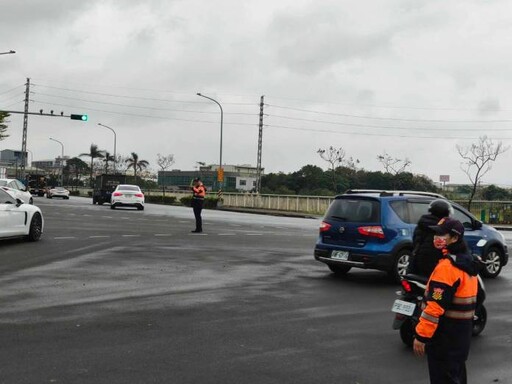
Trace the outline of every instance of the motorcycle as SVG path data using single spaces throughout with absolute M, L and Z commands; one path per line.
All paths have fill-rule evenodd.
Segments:
M 393 329 L 399 330 L 401 339 L 409 347 L 413 345 L 415 330 L 422 312 L 421 305 L 429 278 L 417 275 L 410 274 L 402 277 L 401 280 L 402 290 L 396 292 L 400 299 L 395 300 L 391 311 L 395 313 L 395 318 L 393 322 Z M 477 336 L 484 330 L 487 320 L 487 312 L 484 303 L 486 294 L 484 283 L 478 274 L 478 286 L 477 303 L 473 320 L 472 336 Z

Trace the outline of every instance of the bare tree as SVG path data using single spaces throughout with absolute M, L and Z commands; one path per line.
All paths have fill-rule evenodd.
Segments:
M 479 138 L 478 142 L 465 147 L 458 145 L 456 147 L 459 154 L 463 160 L 461 168 L 468 177 L 472 184 L 472 188 L 468 202 L 468 209 L 471 209 L 471 205 L 478 185 L 486 174 L 491 170 L 493 161 L 496 161 L 497 157 L 509 149 L 509 147 L 505 147 L 502 142 L 495 143 L 485 135 Z
M 405 171 L 407 167 L 411 165 L 411 161 L 407 158 L 402 159 L 394 158 L 390 155 L 385 152 L 381 155 L 377 156 L 378 161 L 383 165 L 385 172 L 391 174 L 396 175 Z
M 333 187 L 333 191 L 337 192 L 337 176 L 336 169 L 344 163 L 346 154 L 345 150 L 341 147 L 337 148 L 331 146 L 327 149 L 323 149 L 319 148 L 317 152 L 322 159 L 329 163 L 330 167 Z
M 161 155 L 159 152 L 157 155 L 157 164 L 160 168 L 163 173 L 175 163 L 175 159 L 173 154 L 165 155 Z M 163 197 L 165 197 L 165 185 L 163 182 L 162 185 Z

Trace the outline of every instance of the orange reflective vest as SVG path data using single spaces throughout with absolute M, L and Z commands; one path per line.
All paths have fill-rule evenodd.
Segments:
M 206 190 L 205 188 L 202 184 L 196 187 L 192 187 L 193 191 L 193 198 L 198 199 L 204 199 L 204 198 L 206 194 Z
M 469 346 L 473 319 L 477 302 L 478 282 L 476 271 L 471 270 L 472 266 L 472 256 L 464 254 L 460 255 L 448 255 L 439 261 L 429 280 L 422 307 L 423 310 L 416 328 L 416 339 L 431 345 L 432 351 L 447 358 L 454 358 L 465 361 L 469 352 Z

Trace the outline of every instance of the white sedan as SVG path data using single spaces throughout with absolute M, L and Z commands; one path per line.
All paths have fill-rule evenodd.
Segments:
M 135 185 L 127 185 L 119 184 L 111 195 L 111 209 L 121 206 L 130 206 L 135 207 L 139 210 L 144 210 L 144 195 L 141 190 L 139 186 Z
M 0 238 L 23 237 L 30 241 L 38 241 L 43 233 L 44 222 L 42 212 L 37 206 L 25 204 L 19 199 L 14 198 L 0 187 Z
M 69 199 L 70 194 L 69 190 L 66 189 L 62 187 L 56 187 L 48 190 L 46 194 L 47 198 L 61 197 L 61 198 L 65 199 Z
M 24 203 L 29 204 L 33 204 L 33 199 L 31 194 L 24 184 L 20 181 L 15 179 L 0 179 L 0 189 L 2 189 L 11 195 L 15 199 L 20 199 Z

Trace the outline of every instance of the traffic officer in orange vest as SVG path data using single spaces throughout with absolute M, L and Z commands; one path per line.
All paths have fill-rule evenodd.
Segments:
M 426 351 L 431 384 L 463 384 L 467 383 L 465 363 L 468 357 L 472 332 L 473 320 L 477 299 L 478 282 L 477 278 L 478 264 L 471 255 L 463 238 L 464 228 L 460 221 L 447 217 L 440 220 L 438 225 L 429 227 L 435 232 L 434 241 L 435 247 L 442 250 L 443 256 L 438 263 L 429 279 L 423 305 L 423 311 L 416 329 L 414 344 L 414 351 L 417 356 L 423 356 Z
M 204 200 L 206 193 L 206 189 L 200 179 L 201 178 L 197 178 L 193 180 L 192 190 L 193 192 L 192 205 L 191 203 L 193 209 L 196 223 L 196 228 L 191 233 L 202 233 L 202 220 L 201 213 L 203 208 Z

